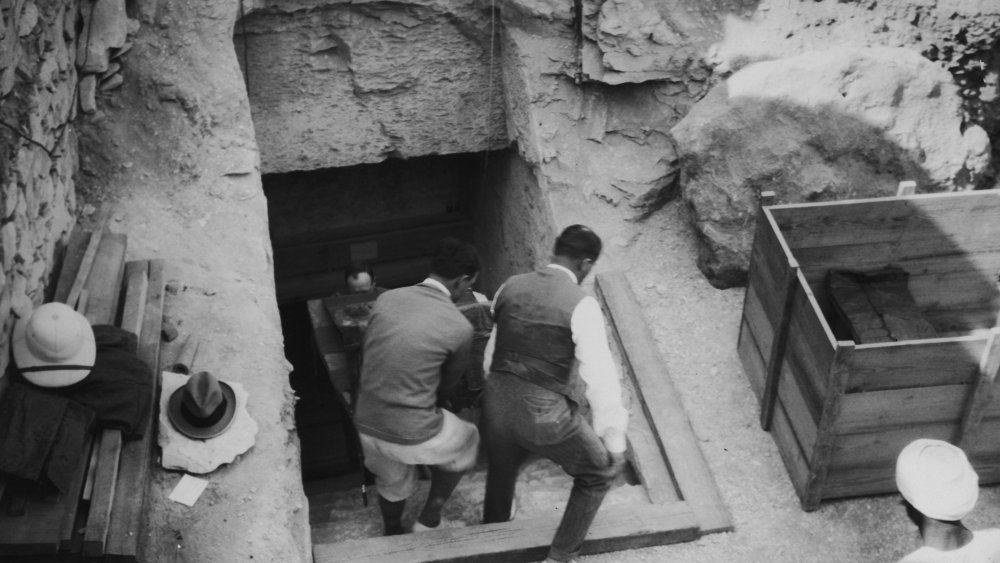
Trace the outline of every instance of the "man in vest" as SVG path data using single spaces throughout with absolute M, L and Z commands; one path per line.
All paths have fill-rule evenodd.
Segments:
M 596 300 L 578 285 L 589 274 L 601 250 L 601 239 L 586 226 L 572 225 L 558 236 L 550 265 L 537 271 L 511 277 L 499 289 L 493 301 L 495 328 L 487 353 L 493 350 L 483 403 L 484 438 L 489 462 L 484 507 L 484 523 L 511 521 L 515 485 L 520 465 L 529 454 L 541 455 L 560 465 L 575 481 L 563 516 L 550 548 L 547 561 L 571 561 L 579 552 L 587 532 L 604 497 L 624 463 L 628 414 L 622 402 L 618 371 L 607 342 L 602 312 Z M 587 421 L 585 412 L 589 401 L 593 424 Z
M 475 464 L 479 442 L 477 427 L 439 406 L 445 402 L 468 368 L 474 329 L 453 303 L 475 282 L 479 269 L 478 255 L 473 245 L 452 239 L 443 239 L 432 258 L 430 276 L 418 285 L 388 291 L 380 295 L 374 305 L 370 322 L 364 336 L 362 366 L 354 422 L 359 433 L 366 466 L 375 476 L 385 535 L 403 534 L 402 517 L 406 500 L 412 492 L 416 479 L 416 465 L 429 465 L 431 476 L 430 492 L 412 531 L 433 529 L 451 523 L 442 521 L 441 510 L 467 469 Z

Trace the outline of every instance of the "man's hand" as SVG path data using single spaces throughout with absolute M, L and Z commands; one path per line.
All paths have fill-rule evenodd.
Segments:
M 609 455 L 612 461 L 612 465 L 616 468 L 616 472 L 621 472 L 626 462 L 626 456 L 624 451 L 620 452 L 613 452 L 609 451 Z

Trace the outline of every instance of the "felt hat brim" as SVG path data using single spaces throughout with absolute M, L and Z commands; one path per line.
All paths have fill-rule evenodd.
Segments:
M 18 369 L 61 365 L 84 366 L 93 366 L 96 358 L 96 343 L 92 328 L 83 316 L 74 317 L 78 322 L 87 324 L 83 331 L 84 341 L 79 351 L 72 357 L 59 362 L 54 362 L 36 357 L 28 345 L 26 337 L 27 328 L 32 317 L 38 309 L 16 322 L 12 334 L 12 347 L 14 363 Z M 25 372 L 21 375 L 31 383 L 40 387 L 53 388 L 64 387 L 75 384 L 88 376 L 91 370 L 78 368 L 63 370 L 50 370 L 34 372 Z
M 223 381 L 218 380 L 226 404 L 224 413 L 218 422 L 209 426 L 198 426 L 195 421 L 189 421 L 181 409 L 187 386 L 183 385 L 178 388 L 172 393 L 168 403 L 167 415 L 169 420 L 177 431 L 190 438 L 204 440 L 216 437 L 224 433 L 234 422 L 237 403 L 235 393 L 231 386 Z

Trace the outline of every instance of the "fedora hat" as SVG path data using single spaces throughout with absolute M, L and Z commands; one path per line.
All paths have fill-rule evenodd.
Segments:
M 96 355 L 95 337 L 90 324 L 84 316 L 63 303 L 51 302 L 40 306 L 16 322 L 13 332 L 13 356 L 18 372 L 30 382 L 38 386 L 52 388 L 69 386 L 86 378 L 93 368 Z
M 208 372 L 204 371 L 196 373 L 189 378 L 185 385 L 175 390 L 169 399 L 167 415 L 170 421 L 179 432 L 193 439 L 207 439 L 215 437 L 225 432 L 233 422 L 236 408 L 236 398 L 232 387 L 218 379 Z

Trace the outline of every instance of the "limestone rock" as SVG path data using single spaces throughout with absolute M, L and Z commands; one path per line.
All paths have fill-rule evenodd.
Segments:
M 253 446 L 258 429 L 257 423 L 251 418 L 246 408 L 249 395 L 241 383 L 226 381 L 234 390 L 237 401 L 237 408 L 233 423 L 227 431 L 221 435 L 207 440 L 193 440 L 181 434 L 175 430 L 167 415 L 167 404 L 172 393 L 186 383 L 190 376 L 164 371 L 160 398 L 158 443 L 162 450 L 161 465 L 166 469 L 175 469 L 197 474 L 205 474 L 213 471 L 223 464 L 230 463 Z
M 96 75 L 90 74 L 80 79 L 79 90 L 80 109 L 86 114 L 91 114 L 95 113 L 97 109 L 96 102 L 96 97 L 97 79 Z
M 101 73 L 107 70 L 109 59 L 109 49 L 122 47 L 127 40 L 128 23 L 124 0 L 97 0 L 91 5 L 88 1 L 81 4 L 84 28 L 80 35 L 76 62 L 81 73 Z
M 672 131 L 682 156 L 683 192 L 702 242 L 699 266 L 714 286 L 727 287 L 745 283 L 760 190 L 774 190 L 782 203 L 893 195 L 900 180 L 916 180 L 919 192 L 964 189 L 988 166 L 988 140 L 973 131 L 963 137 L 961 100 L 948 72 L 910 50 L 887 48 L 812 51 L 792 58 L 750 64 L 711 91 Z
M 18 26 L 18 37 L 24 37 L 29 35 L 38 23 L 39 15 L 38 8 L 34 1 L 30 1 L 25 3 L 22 9 L 21 16 Z
M 112 75 L 106 79 L 102 80 L 100 86 L 100 91 L 109 91 L 119 87 L 123 84 L 124 80 L 123 76 L 120 72 Z

